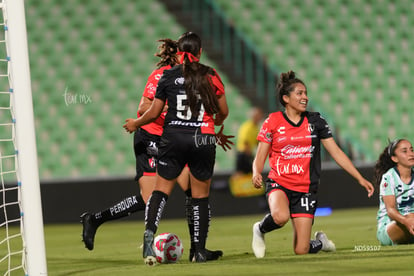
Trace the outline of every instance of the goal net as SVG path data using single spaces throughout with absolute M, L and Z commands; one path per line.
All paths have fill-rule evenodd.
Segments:
M 40 194 L 33 112 L 27 44 L 26 26 L 23 0 L 0 0 L 0 275 L 47 275 Z

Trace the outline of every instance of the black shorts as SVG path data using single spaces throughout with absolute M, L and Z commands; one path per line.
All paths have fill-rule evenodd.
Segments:
M 145 175 L 154 175 L 155 177 L 156 171 L 156 162 L 158 151 L 157 147 L 161 136 L 151 134 L 146 131 L 142 129 L 138 129 L 134 135 L 134 149 L 136 161 L 136 175 L 135 180 L 139 180 L 139 178 Z
M 170 180 L 178 177 L 186 164 L 187 164 L 192 175 L 197 179 L 202 181 L 210 179 L 212 176 L 214 168 L 216 152 L 216 142 L 215 135 L 209 134 L 201 134 L 194 131 L 185 130 L 173 128 L 169 128 L 164 131 L 159 144 L 159 152 L 157 166 L 157 173 L 164 178 Z
M 292 218 L 297 217 L 308 217 L 313 218 L 317 207 L 317 191 L 314 191 L 306 193 L 299 192 L 290 190 L 278 184 L 272 179 L 268 179 L 265 181 L 266 187 L 266 197 L 268 197 L 272 192 L 276 190 L 280 190 L 284 192 L 289 202 L 290 215 Z

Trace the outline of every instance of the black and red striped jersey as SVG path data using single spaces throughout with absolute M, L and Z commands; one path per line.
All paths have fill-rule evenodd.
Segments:
M 332 137 L 332 133 L 325 119 L 318 112 L 304 112 L 300 121 L 296 124 L 289 120 L 283 112 L 279 111 L 270 114 L 263 124 L 257 138 L 261 142 L 271 144 L 271 149 L 269 153 L 269 165 L 271 169 L 269 173 L 268 177 L 284 187 L 291 190 L 305 193 L 316 189 L 320 178 L 321 167 L 320 144 L 320 140 Z
M 182 65 L 178 65 L 169 70 L 165 70 L 163 75 L 158 84 L 158 85 L 155 97 L 168 102 L 168 110 L 165 118 L 164 129 L 174 127 L 183 129 L 194 130 L 199 129 L 202 134 L 215 134 L 214 123 L 214 115 L 204 111 L 203 105 L 201 105 L 199 114 L 192 114 L 188 104 L 187 97 L 185 90 L 184 79 L 182 71 Z M 214 73 L 211 77 L 211 82 L 217 95 L 224 95 L 224 86 L 218 74 L 214 71 Z

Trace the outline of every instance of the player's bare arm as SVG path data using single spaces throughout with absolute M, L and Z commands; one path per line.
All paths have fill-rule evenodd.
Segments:
M 224 121 L 227 117 L 229 113 L 229 111 L 226 98 L 224 95 L 219 95 L 221 96 L 218 96 L 219 109 L 219 113 L 215 116 L 214 122 L 216 126 L 222 125 Z
M 397 208 L 395 196 L 391 195 L 387 195 L 389 196 L 384 196 L 382 197 L 387 210 L 387 213 L 390 219 L 395 221 L 405 226 L 409 232 L 413 235 L 414 235 L 414 216 L 405 216 L 400 213 Z
M 163 110 L 165 102 L 159 99 L 154 99 L 151 106 L 141 117 L 136 119 L 130 118 L 126 119 L 125 122 L 126 122 L 123 126 L 126 131 L 130 133 L 134 132 L 135 131 L 140 127 L 154 121 L 159 117 Z
M 329 138 L 321 140 L 322 144 L 332 157 L 339 166 L 340 166 L 353 177 L 358 181 L 358 183 L 366 189 L 368 193 L 368 197 L 371 197 L 373 195 L 374 189 L 373 185 L 362 176 L 345 153 L 338 146 L 333 138 Z
M 252 182 L 255 188 L 261 188 L 263 184 L 262 173 L 266 159 L 270 149 L 271 145 L 267 143 L 261 142 L 259 142 L 255 158 L 253 162 L 252 171 L 253 173 L 252 178 Z

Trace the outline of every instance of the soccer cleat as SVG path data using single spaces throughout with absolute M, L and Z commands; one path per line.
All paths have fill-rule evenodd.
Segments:
M 256 222 L 253 226 L 253 233 L 252 246 L 253 252 L 257 259 L 258 258 L 263 258 L 265 255 L 265 251 L 266 247 L 264 238 L 264 234 L 260 231 L 259 226 L 260 222 Z
M 194 251 L 194 255 L 192 259 L 192 262 L 196 262 L 198 263 L 205 262 L 209 261 L 207 259 L 206 253 L 206 249 L 202 249 L 200 250 L 196 250 Z
M 206 260 L 209 261 L 216 260 L 223 256 L 223 251 L 219 250 L 212 251 L 207 249 L 205 249 Z M 194 253 L 195 249 L 191 248 L 190 250 L 189 257 L 189 261 L 192 262 L 194 257 Z
M 320 231 L 316 232 L 315 233 L 315 238 L 316 240 L 320 240 L 322 243 L 322 249 L 320 250 L 327 252 L 332 252 L 336 251 L 336 247 L 334 243 L 330 240 L 329 240 L 327 236 L 324 232 Z
M 93 216 L 93 214 L 85 212 L 80 216 L 82 225 L 83 225 L 82 238 L 83 243 L 84 241 L 85 247 L 89 250 L 93 250 L 94 246 L 94 240 L 95 236 L 98 226 L 95 225 L 92 220 Z
M 156 254 L 154 252 L 153 247 L 154 237 L 154 233 L 150 230 L 145 230 L 143 240 L 143 253 L 144 263 L 149 266 L 153 266 L 157 264 Z

